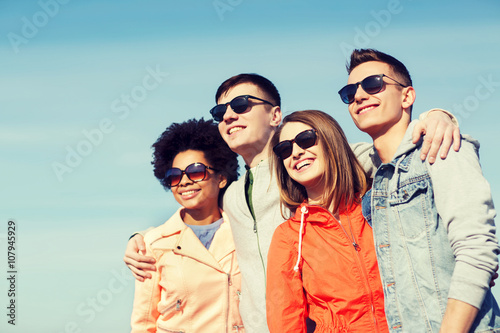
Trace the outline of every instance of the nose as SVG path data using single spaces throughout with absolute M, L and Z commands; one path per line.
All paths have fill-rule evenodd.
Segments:
M 238 114 L 231 108 L 229 103 L 227 103 L 226 106 L 226 112 L 225 112 L 223 117 L 223 121 L 227 121 L 231 119 L 234 119 L 238 117 Z
M 357 86 L 356 92 L 354 98 L 355 101 L 358 102 L 359 102 L 368 98 L 369 94 L 363 89 L 360 83 L 358 83 Z
M 181 178 L 179 182 L 178 186 L 184 186 L 188 184 L 191 184 L 192 182 L 185 172 L 183 172 L 181 176 Z
M 295 158 L 300 156 L 304 153 L 304 149 L 301 148 L 298 144 L 294 142 L 292 146 L 292 157 Z

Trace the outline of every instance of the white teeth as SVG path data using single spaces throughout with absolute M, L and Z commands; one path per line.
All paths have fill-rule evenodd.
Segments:
M 296 169 L 298 170 L 305 166 L 310 164 L 310 161 L 309 160 L 305 160 L 301 162 L 296 165 Z
M 367 107 L 360 110 L 359 113 L 364 113 L 362 112 L 368 111 L 375 108 L 375 106 L 369 106 L 371 107 Z
M 235 132 L 243 129 L 243 127 L 234 127 L 229 130 L 229 134 L 231 134 Z
M 195 193 L 198 191 L 192 190 L 191 191 L 187 191 L 182 193 L 181 195 L 184 196 L 190 195 Z

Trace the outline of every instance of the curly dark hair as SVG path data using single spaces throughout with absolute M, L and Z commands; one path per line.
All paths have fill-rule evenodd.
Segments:
M 153 159 L 151 163 L 154 167 L 154 174 L 166 190 L 170 189 L 165 182 L 165 174 L 167 170 L 171 168 L 174 159 L 178 153 L 189 150 L 193 150 L 202 151 L 210 165 L 227 179 L 227 184 L 219 193 L 220 199 L 229 185 L 238 178 L 238 167 L 237 154 L 233 152 L 222 138 L 219 132 L 217 124 L 211 120 L 205 121 L 202 117 L 200 120 L 192 119 L 186 121 L 182 123 L 173 123 L 166 129 L 152 146 L 154 150 Z

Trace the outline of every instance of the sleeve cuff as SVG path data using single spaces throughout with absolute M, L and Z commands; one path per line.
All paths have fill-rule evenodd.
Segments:
M 469 265 L 465 264 L 460 265 L 457 261 L 449 290 L 448 298 L 455 299 L 469 304 L 479 309 L 480 309 L 486 294 L 489 288 L 489 281 L 492 275 L 485 271 L 473 268 Z M 480 281 L 487 281 L 486 286 L 480 284 Z M 472 276 L 477 278 L 473 281 L 469 278 Z M 474 273 L 470 270 L 474 270 Z

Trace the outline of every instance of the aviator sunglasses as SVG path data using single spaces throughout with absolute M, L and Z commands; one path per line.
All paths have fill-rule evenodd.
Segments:
M 295 138 L 291 140 L 286 140 L 281 142 L 274 146 L 273 151 L 279 158 L 283 160 L 287 158 L 292 154 L 293 150 L 293 143 L 295 142 L 300 148 L 305 149 L 309 148 L 316 144 L 317 137 L 315 129 L 310 129 L 304 131 L 297 134 Z
M 202 181 L 206 178 L 207 174 L 207 168 L 214 171 L 218 171 L 216 169 L 206 166 L 202 163 L 197 162 L 187 166 L 184 170 L 177 168 L 172 168 L 166 171 L 165 178 L 165 182 L 168 187 L 173 187 L 177 186 L 180 182 L 182 177 L 184 173 L 190 180 L 194 182 L 198 182 Z
M 248 100 L 249 98 L 258 100 L 268 104 L 274 107 L 275 105 L 268 101 L 249 95 L 241 95 L 243 96 L 238 96 L 229 102 L 224 104 L 219 104 L 214 107 L 210 110 L 211 115 L 212 115 L 214 120 L 218 122 L 222 121 L 228 105 L 230 105 L 231 108 L 235 113 L 240 114 L 247 110 L 249 104 Z
M 353 84 L 349 84 L 345 86 L 340 90 L 338 92 L 340 96 L 342 101 L 347 104 L 350 104 L 354 102 L 355 97 L 359 84 L 365 92 L 371 95 L 380 92 L 384 86 L 384 82 L 383 77 L 386 77 L 392 80 L 402 87 L 409 87 L 406 85 L 404 85 L 392 78 L 384 74 L 380 74 L 376 75 L 369 76 L 362 80 Z

